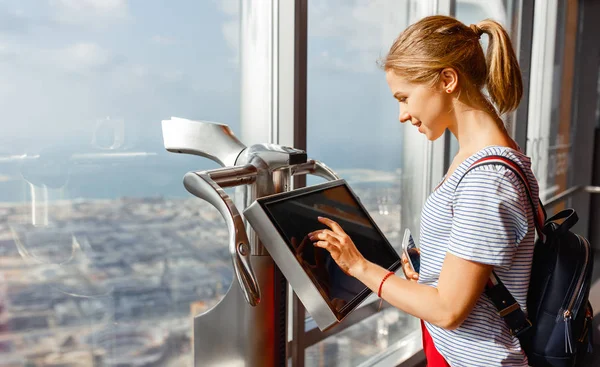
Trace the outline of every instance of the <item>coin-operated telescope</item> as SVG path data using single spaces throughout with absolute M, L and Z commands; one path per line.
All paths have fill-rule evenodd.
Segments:
M 213 160 L 224 167 L 217 169 L 186 173 L 183 180 L 185 188 L 192 194 L 211 203 L 223 216 L 229 231 L 229 247 L 235 274 L 232 286 L 220 303 L 206 313 L 196 316 L 194 320 L 194 358 L 196 366 L 278 366 L 285 364 L 287 338 L 286 331 L 286 300 L 287 282 L 255 233 L 242 216 L 242 212 L 258 198 L 292 190 L 291 184 L 293 175 L 312 174 L 334 181 L 339 177 L 320 161 L 308 160 L 305 151 L 284 146 L 271 144 L 258 144 L 247 147 L 238 140 L 227 125 L 176 118 L 162 121 L 164 145 L 169 152 L 198 155 Z M 229 187 L 236 187 L 235 200 L 229 197 L 223 189 Z

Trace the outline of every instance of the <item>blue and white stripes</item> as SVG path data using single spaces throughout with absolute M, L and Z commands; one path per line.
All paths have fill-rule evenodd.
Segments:
M 429 197 L 422 212 L 420 243 L 421 255 L 421 270 L 419 282 L 436 287 L 446 252 L 468 260 L 493 265 L 496 273 L 526 313 L 526 297 L 529 284 L 535 234 L 534 215 L 525 188 L 514 172 L 499 164 L 480 166 L 464 174 L 477 159 L 492 155 L 506 156 L 518 164 L 527 175 L 536 207 L 538 194 L 537 182 L 531 171 L 529 158 L 517 151 L 504 147 L 488 147 L 476 153 L 463 162 Z M 446 330 L 425 322 L 437 348 L 451 366 L 527 366 L 527 360 L 517 338 L 513 337 L 491 301 L 483 293 L 473 311 L 460 327 L 455 330 Z

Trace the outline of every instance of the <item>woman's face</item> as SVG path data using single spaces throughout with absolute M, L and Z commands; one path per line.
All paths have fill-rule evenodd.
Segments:
M 401 123 L 408 122 L 417 127 L 420 133 L 424 134 L 429 140 L 435 140 L 442 135 L 451 122 L 452 100 L 450 97 L 450 93 L 446 93 L 441 84 L 432 87 L 427 85 L 409 83 L 391 70 L 386 73 L 387 82 L 392 93 L 399 102 L 400 109 L 399 119 Z

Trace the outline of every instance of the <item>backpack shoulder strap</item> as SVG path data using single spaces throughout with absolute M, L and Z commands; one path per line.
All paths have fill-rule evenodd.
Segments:
M 532 325 L 518 303 L 493 270 L 485 288 L 485 292 L 497 309 L 500 316 L 504 319 L 512 334 L 518 337 L 527 331 Z M 534 214 L 534 220 L 539 237 L 545 236 L 542 230 L 544 224 L 546 215 L 541 202 L 538 198 L 539 203 L 537 212 L 533 200 L 530 186 L 527 177 L 519 165 L 507 157 L 495 155 L 491 155 L 482 158 L 474 162 L 460 179 L 457 184 L 457 187 L 468 172 L 478 167 L 485 165 L 501 165 L 512 171 L 522 183 L 526 189 L 527 196 Z
M 542 238 L 544 238 L 543 228 L 545 223 L 546 213 L 544 208 L 538 197 L 538 201 L 537 212 L 534 204 L 532 192 L 527 177 L 519 165 L 509 158 L 497 155 L 490 155 L 477 160 L 470 166 L 457 183 L 457 187 L 467 174 L 472 170 L 479 167 L 487 165 L 501 165 L 512 171 L 522 183 L 526 189 L 527 196 L 534 214 L 534 220 L 538 235 Z

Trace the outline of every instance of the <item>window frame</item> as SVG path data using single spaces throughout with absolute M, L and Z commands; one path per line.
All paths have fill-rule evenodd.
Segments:
M 277 87 L 270 101 L 277 101 L 278 106 L 272 106 L 275 118 L 270 120 L 268 130 L 275 133 L 270 135 L 270 142 L 306 149 L 307 68 L 308 16 L 308 0 L 273 0 L 274 28 L 275 35 L 272 43 L 278 46 L 273 55 L 271 73 L 276 76 Z M 526 148 L 528 121 L 531 117 L 530 100 L 535 103 L 536 93 L 540 92 L 530 83 L 530 70 L 533 63 L 532 47 L 534 41 L 539 42 L 534 36 L 534 17 L 535 1 L 513 0 L 508 10 L 511 21 L 510 30 L 520 64 L 523 70 L 524 96 L 519 108 L 507 117 L 511 134 L 520 146 Z M 337 327 L 325 333 L 321 333 L 318 329 L 306 330 L 305 311 L 301 303 L 288 286 L 288 360 L 292 366 L 304 366 L 305 349 L 377 313 L 372 303 L 367 302 Z M 451 161 L 450 142 L 450 134 L 446 131 L 446 137 L 435 142 L 426 142 L 421 148 L 426 157 L 426 166 L 421 174 L 422 185 L 431 191 L 442 178 Z M 429 0 L 433 14 L 441 14 L 456 15 L 456 0 Z M 372 364 L 387 363 L 397 357 L 392 350 L 385 352 L 386 358 L 376 356 L 368 361 Z M 401 365 L 410 366 L 425 360 L 419 346 L 416 352 Z M 306 181 L 304 177 L 295 177 L 294 187 L 303 187 Z M 293 50 L 282 46 L 285 40 L 293 40 Z M 293 80 L 285 79 L 285 75 L 293 75 Z M 402 350 L 398 349 L 395 354 L 400 355 Z M 283 72 L 291 68 L 293 73 Z M 422 196 L 422 202 L 426 201 L 426 195 Z M 390 306 L 384 302 L 384 308 Z M 537 2 L 537 6 L 544 5 Z
M 279 17 L 283 12 L 289 15 L 293 6 L 294 22 L 285 22 L 281 18 L 277 30 L 280 34 L 289 35 L 289 26 L 293 25 L 294 43 L 294 55 L 291 59 L 287 53 L 280 54 L 278 60 L 278 69 L 285 68 L 282 62 L 289 62 L 293 58 L 294 66 L 294 83 L 293 93 L 286 95 L 293 100 L 293 118 L 286 121 L 293 121 L 293 128 L 285 128 L 285 119 L 274 120 L 273 124 L 278 124 L 279 131 L 287 131 L 286 139 L 281 141 L 292 141 L 294 147 L 306 150 L 307 126 L 306 116 L 307 106 L 307 53 L 308 31 L 308 0 L 279 0 Z M 289 297 L 288 318 L 288 345 L 287 356 L 293 367 L 304 367 L 305 349 L 374 315 L 380 311 L 376 305 L 378 301 L 376 297 L 371 297 L 357 310 L 350 315 L 339 325 L 324 334 L 317 327 L 306 331 L 305 308 L 288 286 Z M 425 157 L 426 164 L 418 175 L 422 181 L 418 186 L 432 189 L 443 176 L 444 172 L 444 161 L 445 141 L 429 142 L 422 139 L 414 139 L 414 136 L 406 136 L 404 141 L 420 142 L 419 146 Z M 375 355 L 363 364 L 368 365 L 374 365 L 400 359 L 413 363 L 421 361 L 420 332 L 411 334 L 408 338 L 408 344 L 414 346 L 406 355 L 407 340 L 390 347 L 384 355 Z M 440 13 L 439 8 L 447 13 L 455 0 L 428 0 L 431 14 Z M 294 187 L 303 187 L 306 183 L 305 177 L 294 177 Z M 391 306 L 384 302 L 382 310 Z M 424 193 L 421 205 L 425 203 L 426 197 Z

